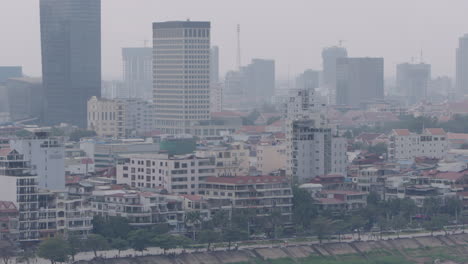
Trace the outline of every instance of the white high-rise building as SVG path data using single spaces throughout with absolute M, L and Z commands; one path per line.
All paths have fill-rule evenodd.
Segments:
M 180 21 L 163 22 L 153 23 L 153 92 L 154 114 L 156 128 L 167 134 L 179 134 L 190 133 L 191 127 L 202 121 L 210 120 L 210 22 Z
M 199 184 L 207 177 L 212 176 L 216 176 L 215 165 L 212 158 L 198 158 L 193 155 L 177 156 L 172 156 L 163 153 L 159 154 L 149 154 L 129 155 L 128 160 L 121 164 L 117 165 L 117 184 L 126 184 L 132 187 L 142 188 L 166 189 L 169 193 L 188 194 L 198 194 L 199 188 Z
M 49 137 L 47 133 L 43 132 L 38 132 L 32 138 L 15 139 L 10 141 L 11 148 L 17 150 L 20 154 L 24 155 L 24 159 L 31 163 L 31 172 L 35 175 L 37 175 L 38 187 L 51 190 L 65 190 L 65 163 L 63 139 L 56 137 Z

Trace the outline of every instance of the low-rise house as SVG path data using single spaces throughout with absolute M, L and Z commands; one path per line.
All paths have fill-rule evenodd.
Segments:
M 363 192 L 348 190 L 323 190 L 322 192 L 318 193 L 316 199 L 316 203 L 321 210 L 329 210 L 334 211 L 341 210 L 350 211 L 359 209 L 363 208 L 367 206 L 367 198 L 368 194 L 367 192 Z

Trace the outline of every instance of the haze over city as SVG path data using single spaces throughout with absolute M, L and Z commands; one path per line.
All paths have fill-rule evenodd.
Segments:
M 433 65 L 433 74 L 453 76 L 455 67 L 454 52 L 458 37 L 464 34 L 468 25 L 466 17 L 468 2 L 463 0 L 444 1 L 434 0 L 401 0 L 385 1 L 363 0 L 319 0 L 315 1 L 301 0 L 286 1 L 248 0 L 227 1 L 205 0 L 192 1 L 184 0 L 171 1 L 143 0 L 132 1 L 124 0 L 102 0 L 102 60 L 103 78 L 107 80 L 120 78 L 122 66 L 121 61 L 121 48 L 127 46 L 143 46 L 146 39 L 151 46 L 151 23 L 156 21 L 179 20 L 206 20 L 212 22 L 212 44 L 220 46 L 220 65 L 222 74 L 236 67 L 236 25 L 241 24 L 242 61 L 244 65 L 254 57 L 275 59 L 277 63 L 277 75 L 282 79 L 296 75 L 304 68 L 321 69 L 321 51 L 323 47 L 335 45 L 341 40 L 351 56 L 356 57 L 364 56 L 385 58 L 385 74 L 389 77 L 395 75 L 395 65 L 410 60 L 413 56 L 418 62 L 422 49 L 424 61 Z M 41 71 L 40 58 L 39 5 L 37 0 L 24 0 L 18 1 L 4 0 L 0 9 L 0 30 L 2 34 L 2 42 L 0 52 L 2 63 L 6 65 L 14 63 L 23 65 L 25 74 L 39 77 Z
M 1 0 L 0 13 L 0 256 L 3 263 L 133 264 L 152 263 L 193 264 L 318 264 L 468 264 L 468 0 L 409 0 L 229 0 Z

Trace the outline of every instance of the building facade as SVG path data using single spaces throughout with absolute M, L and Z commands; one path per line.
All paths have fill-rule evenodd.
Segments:
M 412 133 L 406 129 L 393 129 L 389 136 L 388 157 L 391 160 L 413 160 L 417 157 L 424 157 L 441 159 L 445 157 L 447 153 L 449 145 L 446 132 L 440 128 L 427 128 L 420 134 Z
M 152 118 L 152 106 L 149 102 L 139 99 L 99 99 L 96 97 L 92 97 L 88 102 L 88 129 L 93 130 L 97 133 L 98 136 L 119 138 L 142 135 L 153 130 L 154 124 Z
M 420 102 L 427 99 L 428 95 L 428 89 L 429 83 L 431 79 L 431 65 L 423 63 L 416 64 L 405 63 L 397 65 L 397 89 L 401 95 L 405 96 L 407 105 L 412 105 Z
M 56 137 L 49 137 L 47 133 L 43 132 L 38 132 L 32 138 L 12 139 L 10 143 L 11 148 L 16 150 L 23 155 L 25 160 L 31 164 L 31 172 L 37 176 L 38 187 L 53 190 L 65 190 L 65 157 L 63 139 Z
M 262 143 L 256 146 L 256 160 L 257 170 L 263 175 L 267 175 L 278 170 L 282 170 L 286 168 L 287 162 L 286 144 L 277 143 L 273 144 L 267 143 Z
M 336 80 L 337 58 L 345 58 L 348 56 L 347 51 L 344 47 L 332 46 L 334 47 L 328 47 L 323 49 L 322 54 L 322 63 L 323 67 L 322 78 L 322 85 L 328 89 L 330 96 L 330 103 L 333 104 L 335 103 L 336 89 Z
M 385 99 L 384 98 L 384 58 L 337 58 L 336 73 L 336 104 L 357 107 L 361 107 L 365 104 Z
M 38 223 L 38 198 L 37 177 L 31 173 L 31 167 L 28 161 L 23 158 L 25 157 L 16 150 L 7 148 L 7 149 L 0 149 L 0 179 L 2 183 L 2 190 L 0 193 L 0 200 L 14 203 L 14 204 L 19 211 L 18 230 L 18 238 L 19 242 L 30 242 L 39 240 Z
M 47 124 L 53 125 L 66 122 L 86 128 L 86 102 L 93 96 L 100 96 L 101 92 L 101 0 L 83 0 L 79 1 L 67 0 L 40 0 L 40 16 L 43 84 L 45 93 L 45 120 Z
M 123 70 L 123 80 L 126 90 L 128 90 L 128 98 L 138 98 L 144 100 L 152 100 L 152 82 L 153 78 L 152 73 L 152 48 L 141 47 L 139 48 L 122 48 Z
M 456 50 L 456 89 L 458 94 L 463 95 L 468 94 L 468 34 L 466 34 L 460 38 L 458 47 Z
M 346 140 L 340 137 L 333 135 L 331 128 L 318 126 L 314 120 L 306 119 L 304 120 L 297 120 L 293 121 L 289 129 L 292 130 L 287 133 L 288 149 L 287 169 L 289 173 L 294 179 L 300 183 L 307 182 L 320 175 L 333 174 L 339 174 L 346 175 L 347 162 L 347 158 L 346 154 L 347 146 Z
M 44 93 L 42 85 L 42 80 L 39 78 L 22 77 L 24 78 L 10 78 L 6 83 L 8 107 L 8 110 L 10 114 L 11 121 L 15 121 L 33 118 L 37 118 L 40 123 L 43 119 L 43 111 Z
M 117 165 L 117 184 L 126 184 L 131 187 L 140 188 L 166 189 L 169 193 L 186 194 L 198 194 L 199 188 L 199 184 L 208 177 L 215 176 L 215 165 L 212 159 L 208 158 L 199 158 L 193 155 L 173 156 L 162 154 L 129 155 L 121 164 Z
M 190 127 L 198 122 L 210 119 L 210 22 L 177 21 L 153 23 L 153 92 L 154 116 L 157 129 L 169 134 L 179 134 L 190 133 Z

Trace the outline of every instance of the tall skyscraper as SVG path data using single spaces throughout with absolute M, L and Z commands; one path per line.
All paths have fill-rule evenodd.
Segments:
M 152 100 L 152 82 L 153 78 L 152 74 L 152 48 L 140 47 L 142 48 L 122 48 L 123 68 L 123 79 L 125 88 L 128 92 L 128 98 L 137 98 L 145 100 Z
M 190 127 L 202 120 L 210 120 L 210 22 L 180 21 L 163 22 L 153 23 L 153 98 L 156 128 L 165 133 L 176 134 L 190 133 Z
M 219 47 L 217 46 L 213 46 L 210 51 L 210 82 L 213 83 L 218 83 L 219 81 Z
M 384 58 L 338 58 L 337 63 L 336 76 L 337 80 L 336 87 L 336 104 L 345 105 L 356 107 L 362 107 L 363 104 L 378 100 L 384 99 Z
M 459 45 L 456 51 L 456 89 L 458 94 L 463 95 L 468 94 L 468 34 L 466 34 L 459 39 Z
M 307 70 L 306 70 L 302 73 L 296 78 L 296 89 L 300 89 L 311 90 L 319 87 L 319 78 L 320 74 L 319 71 L 316 71 L 309 69 Z
M 251 63 L 241 69 L 242 74 L 244 83 L 243 82 L 245 94 L 247 100 L 253 100 L 253 103 L 260 104 L 266 102 L 271 102 L 271 98 L 274 94 L 275 90 L 275 60 L 257 59 L 253 59 Z
M 42 67 L 43 83 L 45 94 L 45 122 L 50 125 L 66 122 L 82 127 L 86 127 L 87 100 L 93 96 L 100 96 L 101 92 L 101 0 L 40 0 L 41 47 L 42 51 Z
M 334 103 L 335 99 L 336 85 L 336 62 L 338 58 L 345 58 L 348 56 L 347 51 L 344 47 L 333 46 L 333 47 L 324 48 L 322 52 L 323 69 L 322 82 L 323 87 L 327 87 L 330 94 L 330 100 Z
M 399 94 L 405 96 L 407 105 L 411 105 L 426 99 L 428 94 L 428 86 L 431 79 L 431 65 L 423 63 L 416 64 L 405 63 L 397 65 L 397 87 Z

